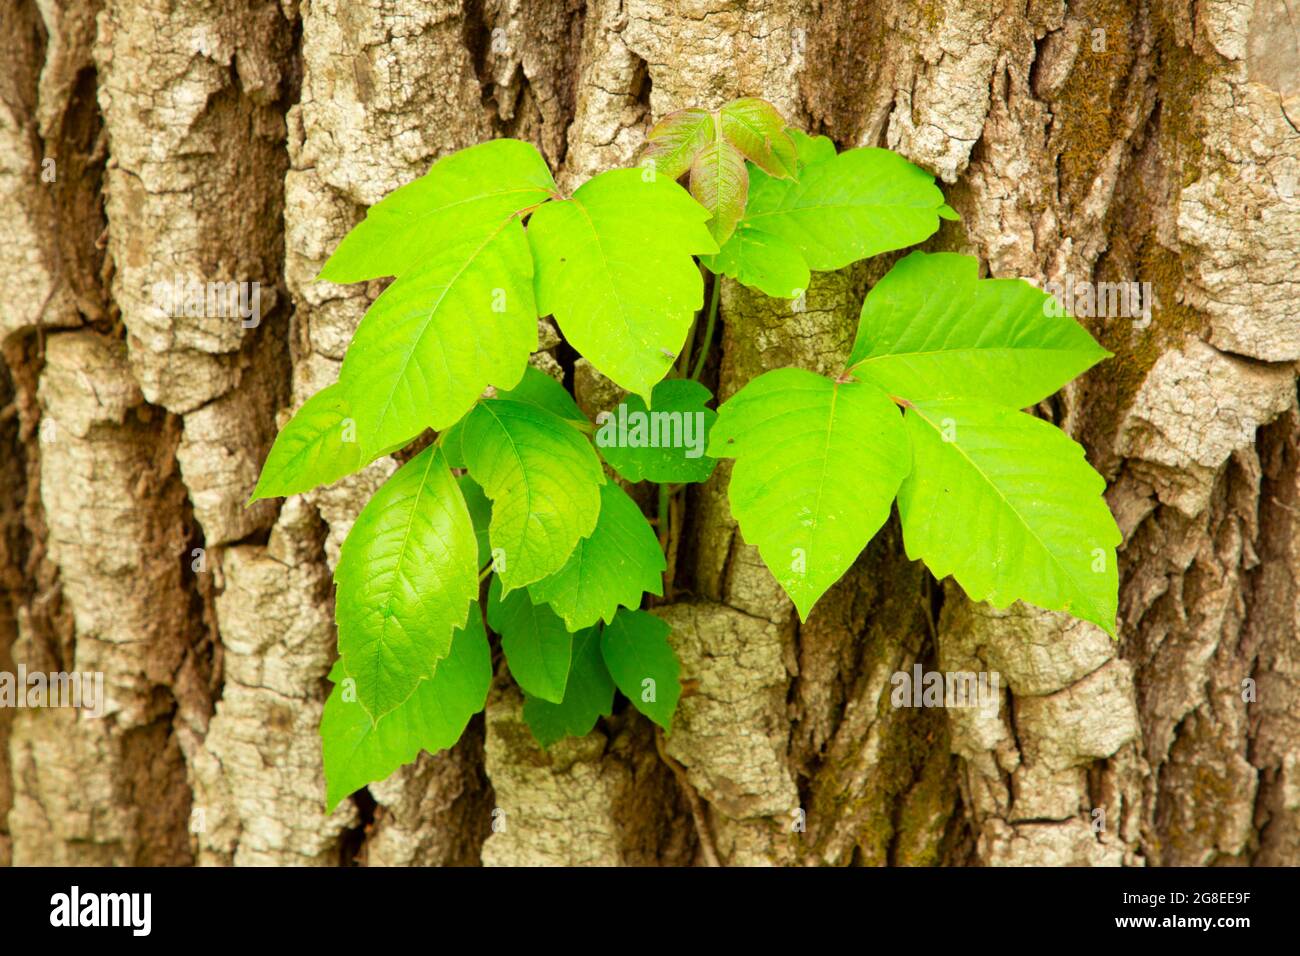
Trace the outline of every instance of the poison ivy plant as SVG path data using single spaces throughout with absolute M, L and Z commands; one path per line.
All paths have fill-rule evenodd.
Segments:
M 710 480 L 719 459 L 731 459 L 728 493 L 733 515 L 803 619 L 849 568 L 896 506 L 908 555 L 997 607 L 1019 600 L 1074 614 L 1115 634 L 1118 530 L 1080 447 L 1030 409 L 1108 354 L 1047 296 L 1022 280 L 981 278 L 976 259 L 915 252 L 898 262 L 866 295 L 850 355 L 833 375 L 782 367 L 756 377 L 719 406 L 703 383 L 725 276 L 779 298 L 800 300 L 815 273 L 923 241 L 955 216 L 929 174 L 885 149 L 838 150 L 829 139 L 788 128 L 770 103 L 743 98 L 713 110 L 687 108 L 655 124 L 636 168 L 605 170 L 564 196 L 533 146 L 504 138 L 452 154 L 369 210 L 325 264 L 319 279 L 339 284 L 392 277 L 359 324 L 335 382 L 307 399 L 282 429 L 267 457 L 253 499 L 304 493 L 359 471 L 388 453 L 402 462 L 361 511 L 343 544 L 335 576 L 339 653 L 321 723 L 328 806 L 428 751 L 449 748 L 487 702 L 497 641 L 500 667 L 520 688 L 523 718 L 544 748 L 589 731 L 616 707 L 616 691 L 665 733 L 672 729 L 683 689 L 671 631 L 652 606 L 674 599 L 672 573 L 686 487 Z M 569 347 L 627 393 L 590 421 L 549 359 L 532 365 L 540 317 L 552 316 Z M 659 485 L 653 520 L 645 514 L 644 482 Z M 730 330 L 744 336 L 744 316 L 735 315 Z

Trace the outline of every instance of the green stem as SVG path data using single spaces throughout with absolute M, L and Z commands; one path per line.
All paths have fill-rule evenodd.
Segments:
M 705 366 L 714 334 L 718 311 L 722 279 L 721 275 L 714 274 L 702 346 L 697 362 L 690 376 L 691 380 L 698 380 Z
M 658 486 L 658 511 L 657 530 L 661 549 L 666 555 L 670 528 L 670 501 L 671 493 L 669 484 L 665 483 Z

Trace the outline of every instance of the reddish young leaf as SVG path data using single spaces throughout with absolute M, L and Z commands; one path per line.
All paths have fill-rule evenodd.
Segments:
M 722 137 L 740 151 L 743 156 L 772 176 L 785 179 L 796 178 L 798 162 L 794 143 L 785 131 L 785 123 L 777 110 L 768 102 L 755 98 L 733 100 L 719 111 L 719 121 Z
M 704 148 L 697 156 L 691 168 L 690 189 L 692 196 L 712 214 L 707 226 L 720 248 L 731 235 L 743 214 L 747 197 L 749 180 L 744 157 L 730 143 L 715 141 Z
M 663 118 L 652 128 L 647 136 L 647 143 L 641 154 L 641 162 L 654 161 L 656 173 L 675 180 L 689 169 L 699 152 L 716 138 L 715 116 L 709 111 L 697 108 L 690 108 L 671 113 Z

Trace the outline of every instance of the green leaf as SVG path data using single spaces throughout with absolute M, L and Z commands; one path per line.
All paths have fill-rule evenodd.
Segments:
M 656 174 L 675 181 L 690 168 L 698 152 L 714 140 L 716 134 L 713 114 L 707 110 L 696 108 L 688 108 L 668 114 L 656 124 L 647 135 L 647 143 L 641 154 L 641 164 L 652 160 Z
M 488 622 L 492 629 L 502 636 L 502 648 L 512 675 L 521 688 L 530 694 L 554 703 L 562 702 L 569 670 L 573 637 L 561 619 L 547 606 L 534 604 L 526 590 L 520 589 L 502 597 L 500 580 L 494 576 L 490 585 L 487 608 Z
M 492 678 L 491 653 L 478 608 L 469 613 L 467 624 L 453 635 L 449 651 L 430 679 L 420 681 L 407 700 L 374 723 L 358 702 L 345 694 L 347 671 L 338 665 L 329 678 L 336 683 L 323 709 L 320 726 L 324 769 L 327 785 L 327 812 L 332 812 L 342 799 L 372 782 L 384 780 L 398 768 L 415 760 L 421 750 L 433 753 L 454 746 L 473 714 L 483 709 Z
M 857 336 L 849 362 L 857 376 L 903 398 L 926 401 L 943 398 L 982 399 L 1021 408 L 1033 405 L 1110 354 L 1070 317 L 1050 315 L 1053 297 L 1020 279 L 979 279 L 978 259 L 949 253 L 929 254 L 914 252 L 896 264 L 872 289 L 863 304 Z
M 777 179 L 758 170 L 751 171 L 747 210 L 718 255 L 703 259 L 707 267 L 774 297 L 796 298 L 809 288 L 810 270 L 829 271 L 869 256 L 919 242 L 937 230 L 939 216 L 948 209 L 931 176 L 885 149 L 855 149 L 837 155 L 829 139 L 790 131 L 801 165 L 799 182 Z
M 799 250 L 810 270 L 833 271 L 858 260 L 920 242 L 938 230 L 938 211 L 945 201 L 932 176 L 889 150 L 861 147 L 804 167 L 797 182 L 753 176 L 744 224 L 783 239 Z
M 478 592 L 475 534 L 465 501 L 439 450 L 431 446 L 404 465 L 378 490 L 359 515 L 343 545 L 335 575 L 337 585 L 336 610 L 339 649 L 349 675 L 355 679 L 359 704 L 376 720 L 405 701 L 421 679 L 433 676 L 437 662 L 448 654 L 453 631 L 463 626 Z
M 355 436 L 355 427 L 349 402 L 337 383 L 320 390 L 303 404 L 278 435 L 268 455 L 251 500 L 299 494 L 358 471 L 369 462 Z
M 533 404 L 571 422 L 589 424 L 585 415 L 565 387 L 535 366 L 529 365 L 525 370 L 523 378 L 515 388 L 497 391 L 496 397 Z M 465 419 L 463 418 L 446 430 L 442 443 L 451 466 L 455 468 L 466 468 L 463 451 L 462 435 Z
M 601 648 L 604 661 L 617 686 L 639 711 L 669 732 L 681 693 L 679 661 L 667 639 L 671 630 L 668 624 L 654 615 L 643 611 L 620 611 L 614 621 L 602 630 Z
M 539 369 L 529 365 L 520 383 L 513 389 L 499 391 L 496 397 L 534 404 L 566 420 L 586 423 L 587 419 L 568 390 L 559 382 Z
M 507 592 L 535 582 L 564 566 L 578 541 L 593 531 L 600 511 L 600 485 L 606 482 L 597 455 L 583 435 L 565 420 L 531 403 L 497 399 L 480 401 L 463 425 L 462 446 L 469 471 L 493 502 L 490 536 L 497 571 Z
M 489 530 L 491 515 L 491 504 L 480 486 L 467 474 L 459 476 L 456 480 L 466 504 L 474 530 L 477 546 L 477 566 L 481 571 L 491 559 L 491 547 L 489 541 Z
M 757 546 L 764 561 L 805 619 L 818 599 L 847 570 L 889 514 L 891 502 L 910 465 L 910 451 L 901 416 L 883 391 L 862 382 L 839 382 L 799 369 L 778 369 L 754 379 L 719 409 L 719 418 L 711 433 L 710 455 L 736 458 L 729 489 L 731 508 L 746 541 Z
M 410 267 L 436 254 L 450 238 L 481 233 L 485 224 L 498 226 L 514 214 L 549 199 L 557 190 L 544 160 L 531 144 L 511 139 L 497 139 L 451 154 L 437 161 L 425 175 L 401 187 L 369 209 L 366 218 L 345 237 L 320 273 L 319 279 L 341 284 L 403 274 Z
M 786 240 L 746 225 L 743 220 L 717 255 L 703 258 L 704 263 L 712 272 L 733 278 L 772 297 L 796 299 L 808 289 L 811 278 L 809 269 L 797 247 Z
M 602 455 L 620 476 L 631 482 L 648 480 L 660 483 L 706 482 L 717 462 L 706 454 L 708 433 L 718 414 L 706 406 L 713 396 L 706 387 L 690 379 L 666 379 L 655 386 L 652 395 L 653 410 L 648 410 L 640 396 L 629 395 L 615 409 L 598 414 L 595 441 Z
M 795 146 L 800 166 L 806 166 L 832 159 L 836 156 L 836 149 L 833 142 L 827 137 L 822 135 L 810 136 L 799 129 L 789 129 L 788 132 Z
M 545 602 L 562 617 L 570 631 L 613 620 L 620 606 L 634 608 L 640 604 L 643 593 L 662 595 L 662 577 L 666 564 L 656 536 L 635 502 L 612 481 L 601 487 L 601 510 L 595 529 L 590 536 L 579 542 L 566 564 L 558 572 L 531 585 L 528 590 L 534 600 Z
M 772 176 L 780 178 L 794 178 L 797 171 L 797 157 L 795 145 L 785 130 L 784 120 L 770 103 L 758 98 L 742 98 L 730 102 L 719 111 L 719 123 L 723 138 L 735 147 L 746 158 Z
M 691 168 L 690 193 L 711 215 L 707 227 L 720 247 L 732 233 L 744 210 L 748 189 L 749 178 L 744 157 L 735 147 L 726 142 L 715 141 L 701 150 Z
M 566 736 L 584 736 L 591 731 L 599 717 L 612 713 L 614 684 L 603 661 L 600 649 L 600 628 L 592 627 L 574 634 L 572 662 L 563 700 L 559 705 L 525 694 L 523 717 L 542 747 L 548 747 Z
M 480 229 L 469 229 L 441 236 L 439 243 L 381 294 L 363 319 L 346 354 L 340 378 L 355 410 L 359 437 L 364 446 L 376 448 L 406 441 L 428 428 L 443 429 L 460 419 L 489 384 L 508 389 L 517 385 L 538 342 L 537 313 L 532 284 L 532 261 L 525 233 L 518 219 L 510 218 Z
M 1019 599 L 1049 610 L 1065 611 L 1115 634 L 1118 580 L 1114 550 L 1122 538 L 1102 496 L 1106 482 L 1086 462 L 1082 448 L 1053 425 L 1009 408 L 979 401 L 917 402 L 905 416 L 913 447 L 914 469 L 899 490 L 898 501 L 906 550 L 910 558 L 923 560 L 937 579 L 951 574 L 972 599 L 1003 607 Z
M 666 176 L 645 176 L 638 170 L 624 170 L 603 172 L 579 188 L 569 201 L 548 203 L 531 216 L 528 231 L 536 266 L 537 301 L 542 314 L 553 314 L 567 340 L 601 372 L 626 389 L 646 396 L 672 365 L 703 302 L 703 282 L 692 254 L 718 251 L 705 225 L 710 213 Z

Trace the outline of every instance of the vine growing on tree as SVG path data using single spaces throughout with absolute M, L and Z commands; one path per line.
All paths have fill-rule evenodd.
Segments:
M 1025 411 L 1109 354 L 1047 295 L 1023 280 L 981 279 L 973 257 L 915 252 L 899 261 L 866 295 L 848 365 L 834 378 L 791 367 L 760 374 L 716 410 L 700 378 L 715 331 L 722 275 L 776 297 L 800 300 L 812 274 L 921 242 L 954 214 L 930 175 L 886 149 L 837 150 L 829 139 L 793 129 L 763 100 L 742 98 L 716 111 L 682 109 L 653 127 L 637 167 L 601 172 L 565 197 L 534 146 L 504 138 L 456 152 L 377 204 L 341 242 L 318 277 L 337 284 L 394 277 L 362 318 L 335 383 L 314 394 L 279 432 L 252 498 L 295 495 L 355 472 L 384 455 L 424 443 L 369 500 L 344 541 L 335 574 L 339 657 L 321 722 L 328 806 L 427 751 L 451 747 L 485 702 L 492 677 L 491 629 L 525 701 L 523 717 L 542 746 L 590 731 L 619 693 L 667 732 L 682 690 L 666 623 L 641 607 L 646 595 L 663 596 L 683 485 L 708 480 L 719 458 L 734 459 L 728 492 L 733 515 L 803 619 L 854 561 L 897 504 L 906 551 L 940 578 L 952 575 L 972 598 L 1003 607 L 1016 600 L 1070 613 L 1115 633 L 1119 531 L 1102 498 L 1104 482 L 1065 433 Z M 617 410 L 590 422 L 565 387 L 530 364 L 544 316 L 551 316 L 570 346 L 629 394 Z M 660 484 L 654 525 L 617 481 Z M 714 274 L 706 307 L 704 270 Z

